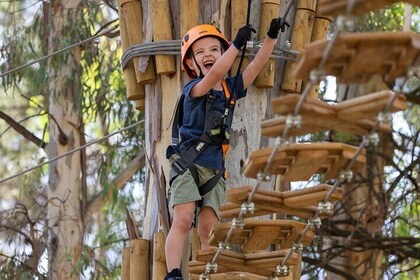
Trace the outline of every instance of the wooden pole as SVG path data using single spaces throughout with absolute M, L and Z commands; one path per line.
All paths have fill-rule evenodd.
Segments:
M 180 37 L 184 36 L 187 31 L 193 27 L 200 24 L 200 20 L 199 1 L 197 0 L 180 0 L 180 15 L 181 13 L 180 22 Z
M 144 111 L 145 109 L 145 99 L 139 99 L 141 100 L 136 100 L 136 103 L 135 108 L 138 110 Z
M 327 17 L 315 16 L 315 19 L 311 37 L 311 42 L 317 41 L 318 40 L 325 39 L 327 36 L 330 24 L 332 20 L 332 18 Z M 309 94 L 310 97 L 314 98 L 318 98 L 319 96 L 319 85 L 314 85 L 316 86 L 313 86 Z M 303 84 L 302 89 L 304 86 Z
M 152 279 L 164 279 L 167 273 L 166 263 L 165 252 L 165 234 L 161 231 L 154 234 L 153 258 L 153 264 Z
M 124 11 L 125 18 L 127 25 L 127 32 L 129 40 L 130 46 L 143 43 L 142 28 L 143 30 L 143 13 L 141 3 L 139 0 L 119 0 L 123 13 Z M 153 60 L 149 59 L 148 63 L 144 71 L 139 69 L 139 57 L 135 57 L 133 60 L 136 73 L 136 79 L 139 84 L 147 84 L 154 83 L 156 80 L 154 69 Z
M 192 260 L 196 260 L 196 251 L 201 249 L 201 244 L 200 239 L 198 235 L 198 232 L 196 228 L 192 228 L 191 231 L 191 238 L 192 256 Z
M 124 70 L 124 75 L 126 83 L 126 92 L 128 100 L 135 100 L 144 99 L 144 86 L 137 84 L 135 71 L 132 59 L 130 60 Z M 120 4 L 121 0 L 118 0 L 118 8 L 120 20 L 120 33 L 122 49 L 124 51 L 130 46 L 129 39 L 127 31 L 125 15 Z
M 172 40 L 171 17 L 169 7 L 169 0 L 152 0 L 151 3 L 152 18 L 153 34 L 154 41 L 156 42 L 164 40 Z M 168 55 L 156 55 L 155 57 L 156 71 L 158 75 L 166 74 L 167 75 L 173 74 L 176 72 L 175 65 L 175 60 L 174 56 Z
M 190 231 L 189 235 L 189 239 L 191 244 L 191 260 L 194 261 L 196 260 L 197 254 L 197 250 L 199 250 L 201 249 L 201 245 L 200 238 L 199 239 L 197 228 L 192 228 Z M 189 273 L 189 279 L 193 279 L 193 275 Z
M 301 270 L 302 258 L 302 254 L 301 252 L 297 253 L 299 254 L 299 262 L 298 264 L 293 266 L 292 269 L 293 280 L 300 280 L 301 278 Z
M 310 41 L 314 22 L 315 12 L 317 0 L 298 0 L 297 3 L 296 14 L 295 19 L 291 41 L 291 49 L 298 51 L 302 51 L 304 48 Z M 288 93 L 301 93 L 302 81 L 299 80 L 293 77 L 293 71 L 295 66 L 295 62 L 288 61 L 286 65 L 285 73 L 283 82 L 281 86 L 281 91 Z
M 263 40 L 269 28 L 272 18 L 279 17 L 280 13 L 280 0 L 261 0 L 261 8 L 260 25 L 258 35 L 258 40 Z M 270 59 L 263 68 L 259 74 L 254 82 L 254 85 L 259 88 L 272 88 L 274 84 L 275 70 L 275 59 Z
M 197 0 L 180 0 L 180 36 L 181 40 L 182 38 L 186 33 L 189 30 L 193 27 L 200 24 L 200 20 L 199 1 Z
M 247 1 L 239 0 L 232 0 L 231 3 L 231 32 L 232 40 L 234 39 L 239 29 L 240 28 L 246 24 L 247 12 L 248 4 L 247 6 Z M 231 68 L 232 74 L 232 75 L 236 75 L 240 60 L 240 57 L 237 57 L 234 62 Z M 242 71 L 249 63 L 249 58 L 245 57 L 242 64 Z M 238 53 L 242 54 L 242 50 Z
M 129 247 L 125 247 L 122 251 L 122 265 L 121 276 L 121 280 L 130 280 L 130 249 Z
M 131 240 L 130 261 L 130 280 L 149 280 L 149 241 L 145 239 L 135 239 Z

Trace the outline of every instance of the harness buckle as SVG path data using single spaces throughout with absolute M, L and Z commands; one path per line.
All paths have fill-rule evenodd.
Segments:
M 184 168 L 180 165 L 178 161 L 177 160 L 172 163 L 172 168 L 179 174 L 183 174 L 185 172 L 186 168 Z

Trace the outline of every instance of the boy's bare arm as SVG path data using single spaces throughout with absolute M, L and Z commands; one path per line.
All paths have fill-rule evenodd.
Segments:
M 269 59 L 274 48 L 276 43 L 279 32 L 284 32 L 286 27 L 290 27 L 289 23 L 285 20 L 279 17 L 280 18 L 273 18 L 270 24 L 270 26 L 261 48 L 257 53 L 254 59 L 247 67 L 243 72 L 244 88 L 247 88 L 255 79 Z
M 256 78 L 262 69 L 269 59 L 278 39 L 273 39 L 266 36 L 263 42 L 262 46 L 258 51 L 251 63 L 247 66 L 243 72 L 243 78 L 244 88 L 248 88 Z

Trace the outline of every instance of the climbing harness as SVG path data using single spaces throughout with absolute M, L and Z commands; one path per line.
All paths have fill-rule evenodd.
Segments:
M 224 241 L 215 254 L 211 261 L 212 262 L 207 263 L 205 272 L 201 274 L 199 279 L 209 279 L 208 275 L 213 271 L 217 271 L 217 260 L 225 246 L 222 245 L 228 243 L 232 236 L 234 231 L 237 226 L 243 226 L 244 222 L 243 216 L 246 214 L 248 207 L 241 208 L 241 210 L 239 214 L 238 218 L 235 218 L 229 231 Z M 267 179 L 267 176 L 264 176 L 265 172 L 259 176 L 258 184 L 254 188 L 249 196 L 247 201 L 247 205 L 251 205 L 255 193 L 259 187 L 262 182 Z M 245 47 L 243 50 L 237 71 L 234 82 L 232 91 L 235 92 L 239 74 L 245 55 Z M 279 18 L 281 25 L 285 24 L 285 19 L 290 10 L 290 7 L 294 4 L 295 0 L 291 0 L 288 4 L 286 11 L 283 17 Z M 251 0 L 248 0 L 247 19 L 246 24 L 249 25 L 250 17 L 250 10 Z M 277 152 L 277 149 L 274 149 L 274 151 L 268 163 L 267 162 L 268 168 L 271 164 L 271 162 Z M 268 169 L 266 165 L 266 169 Z
M 206 106 L 204 132 L 193 145 L 187 148 L 176 149 L 180 158 L 173 162 L 170 177 L 170 185 L 178 175 L 185 173 L 186 169 L 190 170 L 195 182 L 199 188 L 200 195 L 203 196 L 214 188 L 217 183 L 224 174 L 225 170 L 223 162 L 223 168 L 211 179 L 203 185 L 199 186 L 199 178 L 197 169 L 194 164 L 195 159 L 211 144 L 222 146 L 223 154 L 224 159 L 229 146 L 229 135 L 236 98 L 232 96 L 225 79 L 222 83 L 226 101 L 224 113 L 220 119 L 220 114 L 211 109 L 216 97 L 214 93 L 209 92 L 206 96 Z M 185 97 L 182 94 L 178 102 L 172 126 L 172 145 L 178 145 L 180 142 L 179 130 L 183 123 L 183 105 Z
M 229 134 L 232 121 L 234 107 L 237 95 L 231 93 L 224 79 L 222 85 L 225 98 L 225 109 L 221 119 L 219 113 L 212 110 L 216 95 L 210 91 L 206 96 L 205 124 L 203 133 L 194 144 L 187 148 L 177 147 L 176 152 L 181 157 L 173 162 L 170 177 L 170 185 L 177 176 L 184 173 L 188 169 L 190 171 L 199 190 L 200 196 L 203 196 L 214 188 L 225 172 L 224 161 L 222 169 L 211 179 L 202 185 L 199 185 L 199 178 L 197 169 L 194 164 L 195 159 L 211 144 L 216 145 L 221 145 L 223 153 L 223 160 L 228 149 L 229 141 Z M 221 32 L 213 25 L 204 24 L 194 27 L 185 34 L 181 43 L 181 58 L 183 68 L 190 78 L 203 77 L 200 67 L 198 73 L 188 67 L 187 62 L 193 43 L 202 38 L 211 36 L 217 38 L 221 43 L 223 48 L 226 49 L 230 47 L 229 43 Z M 183 123 L 183 105 L 185 97 L 182 94 L 178 102 L 172 126 L 172 145 L 178 145 L 180 141 L 179 131 Z M 194 54 L 191 55 L 197 65 Z

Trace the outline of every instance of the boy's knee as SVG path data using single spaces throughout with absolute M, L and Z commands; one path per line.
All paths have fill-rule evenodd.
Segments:
M 189 230 L 191 227 L 193 221 L 193 217 L 192 217 L 189 215 L 179 215 L 181 216 L 177 217 L 174 219 L 172 227 L 176 227 L 181 230 L 185 232 L 189 231 Z
M 208 238 L 213 226 L 213 224 L 206 224 L 199 225 L 198 232 L 200 239 L 207 238 Z

